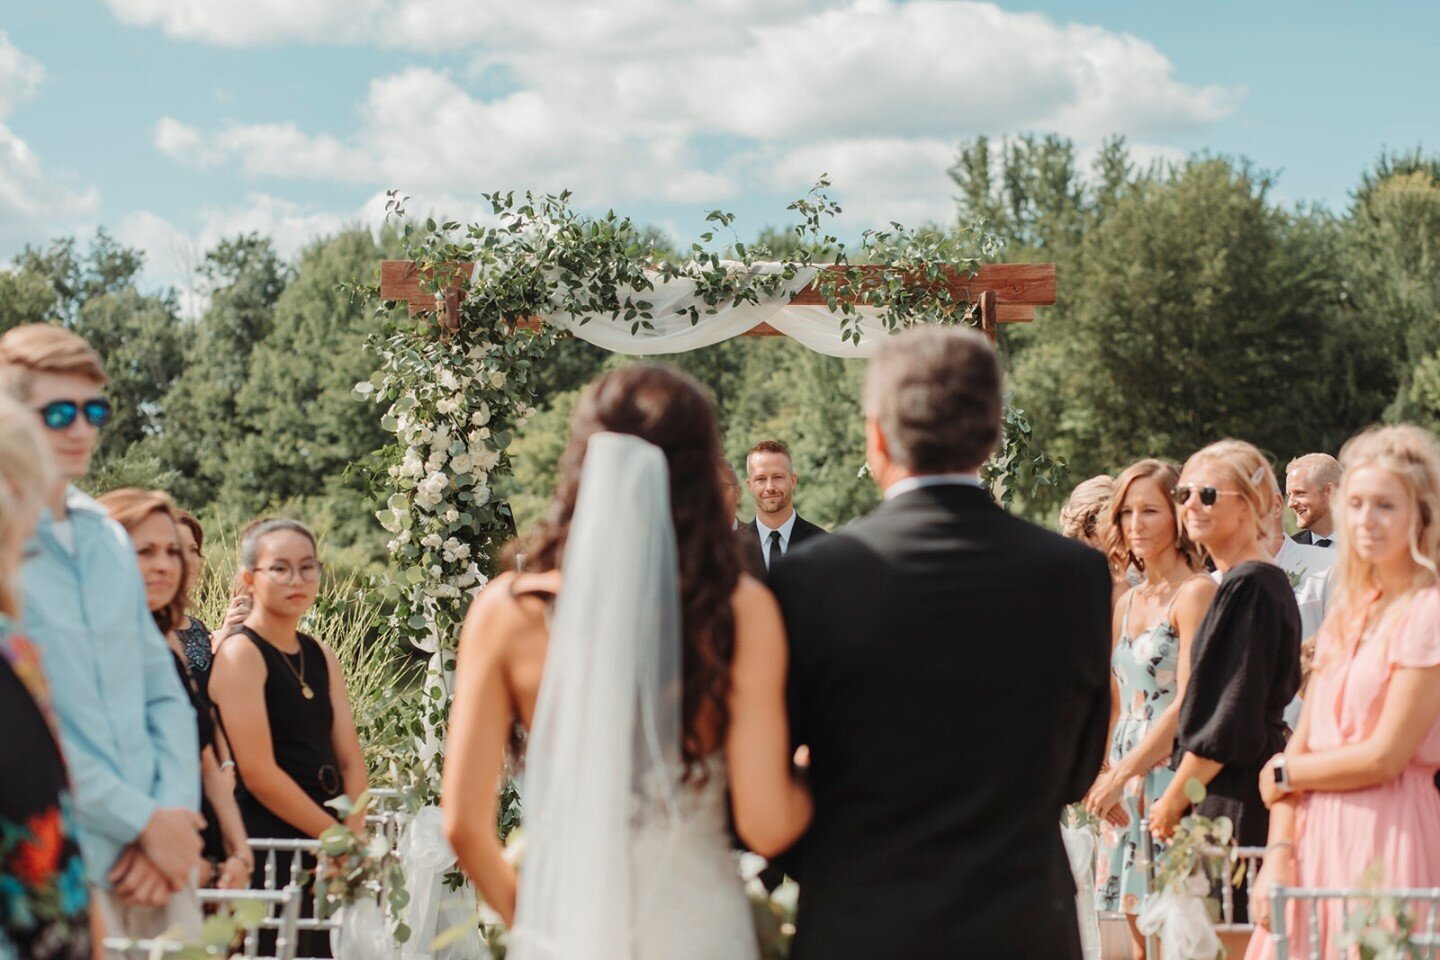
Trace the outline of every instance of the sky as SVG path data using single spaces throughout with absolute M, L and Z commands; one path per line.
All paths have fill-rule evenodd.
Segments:
M 851 238 L 868 226 L 953 219 L 955 190 L 945 174 L 960 142 L 979 134 L 1060 133 L 1088 158 L 1107 135 L 1123 134 L 1139 160 L 1181 158 L 1197 150 L 1244 158 L 1277 175 L 1274 197 L 1343 210 L 1360 175 L 1385 149 L 1440 148 L 1439 4 L 1427 0 L 1342 2 L 1275 0 L 1033 0 L 1027 3 L 954 0 L 121 0 L 0 0 L 0 261 L 51 238 L 103 229 L 146 252 L 145 284 L 193 291 L 195 264 L 217 240 L 248 231 L 271 235 L 284 256 L 345 225 L 379 225 L 389 188 L 412 196 L 411 208 L 465 221 L 480 217 L 482 192 L 573 189 L 577 206 L 592 213 L 613 209 L 690 241 L 711 209 L 735 211 L 741 238 L 790 221 L 784 207 L 826 172 L 845 211 L 837 228 Z

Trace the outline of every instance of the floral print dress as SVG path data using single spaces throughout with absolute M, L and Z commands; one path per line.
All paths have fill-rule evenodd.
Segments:
M 0 770 L 0 960 L 79 960 L 91 957 L 88 892 L 82 860 L 75 839 L 65 766 L 48 713 L 48 695 L 37 651 L 11 630 L 10 622 L 0 615 Z
M 1128 622 L 1130 607 L 1128 601 L 1119 639 L 1112 654 L 1112 671 L 1118 687 L 1121 706 L 1107 761 L 1113 766 L 1137 746 L 1160 715 L 1176 697 L 1179 639 L 1171 621 L 1170 608 L 1155 626 L 1133 638 L 1129 636 Z M 1143 776 L 1132 777 L 1124 786 L 1121 801 L 1130 819 L 1126 827 L 1117 827 L 1102 819 L 1100 826 L 1100 846 L 1096 861 L 1096 904 L 1099 911 L 1138 914 L 1145 891 L 1141 821 L 1145 811 L 1164 793 L 1174 776 L 1166 756 Z

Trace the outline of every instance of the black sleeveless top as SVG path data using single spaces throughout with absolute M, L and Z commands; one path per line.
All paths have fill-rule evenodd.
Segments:
M 326 656 L 316 640 L 302 633 L 298 634 L 299 653 L 288 656 L 247 626 L 235 638 L 243 635 L 260 651 L 267 668 L 264 695 L 275 762 L 308 796 L 333 816 L 334 811 L 323 804 L 343 794 L 343 785 L 331 737 L 334 721 Z M 250 837 L 303 839 L 309 836 L 263 806 L 242 784 L 237 787 L 237 801 Z M 303 692 L 301 678 L 314 696 L 307 698 Z

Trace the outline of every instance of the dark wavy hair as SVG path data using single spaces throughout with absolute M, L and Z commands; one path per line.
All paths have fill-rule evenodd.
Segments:
M 570 440 L 559 464 L 560 477 L 547 520 L 515 551 L 524 556 L 524 569 L 531 572 L 561 569 L 588 442 L 599 431 L 634 435 L 659 447 L 668 461 L 670 502 L 677 544 L 682 621 L 683 753 L 688 780 L 713 744 L 707 744 L 702 733 L 711 733 L 722 743 L 730 721 L 728 702 L 735 638 L 732 598 L 741 570 L 739 551 L 725 509 L 716 465 L 723 457 L 714 403 L 704 389 L 688 375 L 660 364 L 633 364 L 602 375 L 587 387 L 572 416 Z

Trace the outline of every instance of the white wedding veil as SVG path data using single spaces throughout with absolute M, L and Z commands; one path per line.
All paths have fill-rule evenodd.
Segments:
M 681 629 L 677 555 L 666 460 L 660 449 L 632 435 L 598 433 L 588 442 L 575 509 L 561 563 L 563 579 L 557 598 L 542 681 L 528 744 L 523 816 L 526 844 L 509 953 L 513 960 L 629 960 L 634 954 L 636 916 L 649 912 L 637 902 L 635 842 L 638 831 L 666 831 L 672 839 L 678 826 L 677 793 L 681 776 Z M 646 863 L 646 871 L 665 871 L 664 863 Z

